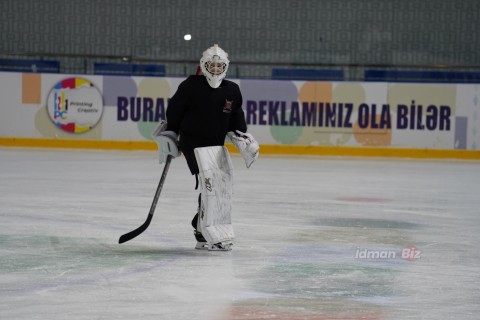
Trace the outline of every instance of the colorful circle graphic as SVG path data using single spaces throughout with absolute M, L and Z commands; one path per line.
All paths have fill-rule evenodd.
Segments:
M 98 89 L 89 81 L 83 78 L 73 77 L 58 82 L 51 90 L 48 96 L 47 108 L 50 118 L 56 126 L 64 131 L 71 133 L 83 133 L 92 129 L 100 121 L 103 111 L 103 101 L 102 96 Z

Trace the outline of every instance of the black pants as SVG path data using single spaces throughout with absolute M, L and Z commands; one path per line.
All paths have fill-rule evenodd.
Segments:
M 197 230 L 198 219 L 199 213 L 201 209 L 201 194 L 199 194 L 198 201 L 198 207 L 197 212 L 192 220 L 192 222 L 191 223 L 194 229 Z

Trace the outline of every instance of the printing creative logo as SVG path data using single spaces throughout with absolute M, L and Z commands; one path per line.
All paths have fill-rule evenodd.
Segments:
M 103 99 L 98 89 L 89 81 L 85 79 L 77 77 L 72 77 L 58 82 L 51 90 L 48 96 L 47 108 L 50 118 L 56 126 L 64 131 L 71 133 L 83 133 L 88 131 L 95 127 L 100 120 L 103 112 Z

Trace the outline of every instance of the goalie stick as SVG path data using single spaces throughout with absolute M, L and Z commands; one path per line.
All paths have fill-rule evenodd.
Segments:
M 170 163 L 173 158 L 173 155 L 168 155 L 165 164 L 162 175 L 157 188 L 150 210 L 147 218 L 145 222 L 138 228 L 123 235 L 119 239 L 119 244 L 126 242 L 136 237 L 145 231 L 148 227 L 152 219 L 163 185 L 166 178 L 167 173 L 169 169 Z

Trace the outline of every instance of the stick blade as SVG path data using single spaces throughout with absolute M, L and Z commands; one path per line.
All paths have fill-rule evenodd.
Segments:
M 145 231 L 149 225 L 152 219 L 152 215 L 149 215 L 146 221 L 139 227 L 138 228 L 123 235 L 119 238 L 119 244 L 121 244 L 130 240 L 136 237 Z
M 172 155 L 168 155 L 166 161 L 162 174 L 162 175 L 157 188 L 147 219 L 141 226 L 134 230 L 126 234 L 122 235 L 119 239 L 119 244 L 126 242 L 136 237 L 145 231 L 148 227 L 152 219 L 157 203 L 159 197 L 170 165 L 171 161 L 174 157 Z

